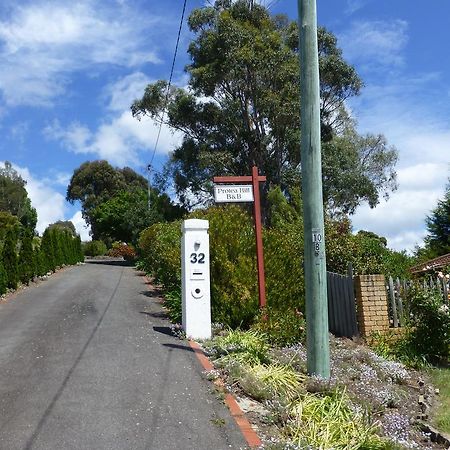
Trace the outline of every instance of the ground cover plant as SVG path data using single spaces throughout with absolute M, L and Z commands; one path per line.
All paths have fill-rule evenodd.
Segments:
M 331 378 L 327 380 L 306 375 L 306 347 L 300 343 L 283 347 L 272 347 L 267 336 L 259 330 L 241 331 L 219 329 L 219 334 L 203 343 L 206 352 L 214 362 L 216 369 L 208 374 L 209 378 L 221 377 L 226 387 L 235 393 L 251 419 L 257 424 L 264 441 L 264 448 L 283 449 L 336 449 L 394 449 L 417 448 L 424 449 L 445 448 L 430 441 L 429 437 L 421 431 L 416 423 L 417 416 L 421 414 L 421 407 L 418 403 L 418 396 L 422 394 L 427 403 L 435 403 L 434 390 L 417 371 L 408 369 L 401 363 L 383 358 L 367 347 L 347 339 L 331 339 Z

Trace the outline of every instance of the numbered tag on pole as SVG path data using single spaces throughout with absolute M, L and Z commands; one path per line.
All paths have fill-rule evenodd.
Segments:
M 318 259 L 318 260 L 322 260 L 324 257 L 324 235 L 322 231 L 318 228 L 313 228 L 312 231 L 312 240 L 314 255 L 314 257 Z

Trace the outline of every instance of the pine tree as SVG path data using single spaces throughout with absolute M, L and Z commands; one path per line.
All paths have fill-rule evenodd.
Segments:
M 44 232 L 41 243 L 41 250 L 43 258 L 43 268 L 45 268 L 45 273 L 50 271 L 54 272 L 56 268 L 55 254 L 52 239 L 50 230 L 47 228 Z
M 54 254 L 55 270 L 57 266 L 58 267 L 62 266 L 63 262 L 62 261 L 63 258 L 61 248 L 61 242 L 60 242 L 58 230 L 54 228 L 50 230 L 50 235 L 51 243 L 53 250 Z
M 83 262 L 84 260 L 84 254 L 82 248 L 81 239 L 79 235 L 77 235 L 76 240 L 75 249 L 76 247 L 76 254 L 77 262 Z
M 6 292 L 7 286 L 7 276 L 3 263 L 1 256 L 0 258 L 0 295 L 2 295 Z
M 7 287 L 13 289 L 17 289 L 18 279 L 18 260 L 16 251 L 17 237 L 13 230 L 9 229 L 6 235 L 3 251 L 3 262 L 4 268 L 6 272 L 7 278 Z
M 22 240 L 22 244 L 19 256 L 19 274 L 21 282 L 28 285 L 30 280 L 34 277 L 35 272 L 34 267 L 33 255 L 32 240 L 33 239 L 31 233 L 27 231 L 24 236 Z

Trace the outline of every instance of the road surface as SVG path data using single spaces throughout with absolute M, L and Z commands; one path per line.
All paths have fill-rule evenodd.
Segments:
M 86 450 L 141 449 L 170 450 L 174 449 L 213 450 L 245 448 L 245 441 L 226 408 L 202 374 L 202 368 L 186 342 L 171 336 L 155 291 L 134 269 L 117 263 L 109 264 L 90 263 L 65 269 L 38 285 L 25 290 L 0 305 L 0 449 L 11 450 L 21 449 L 50 450 L 81 449 Z

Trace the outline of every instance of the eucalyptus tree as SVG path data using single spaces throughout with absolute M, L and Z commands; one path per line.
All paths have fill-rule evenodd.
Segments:
M 189 28 L 195 37 L 189 47 L 190 63 L 186 68 L 189 78 L 188 87 L 168 86 L 168 81 L 161 80 L 147 86 L 142 98 L 135 101 L 131 107 L 133 115 L 139 119 L 145 115 L 183 133 L 182 143 L 171 153 L 168 172 L 173 178 L 176 191 L 182 203 L 188 207 L 209 197 L 211 190 L 211 178 L 216 175 L 237 175 L 248 174 L 255 163 L 267 177 L 269 183 L 280 186 L 284 193 L 301 178 L 301 165 L 299 148 L 300 136 L 300 109 L 298 47 L 298 25 L 284 16 L 272 16 L 265 7 L 249 0 L 219 0 L 212 6 L 194 10 L 189 17 Z M 336 211 L 351 212 L 362 200 L 369 200 L 371 207 L 378 202 L 380 193 L 387 193 L 395 187 L 395 174 L 396 150 L 388 146 L 383 136 L 359 136 L 345 105 L 346 99 L 359 94 L 363 84 L 355 69 L 344 60 L 335 36 L 322 27 L 319 31 L 319 41 L 322 141 L 330 145 L 324 148 L 324 164 L 328 167 L 324 179 L 324 200 Z M 345 153 L 342 159 L 335 156 L 340 152 Z

